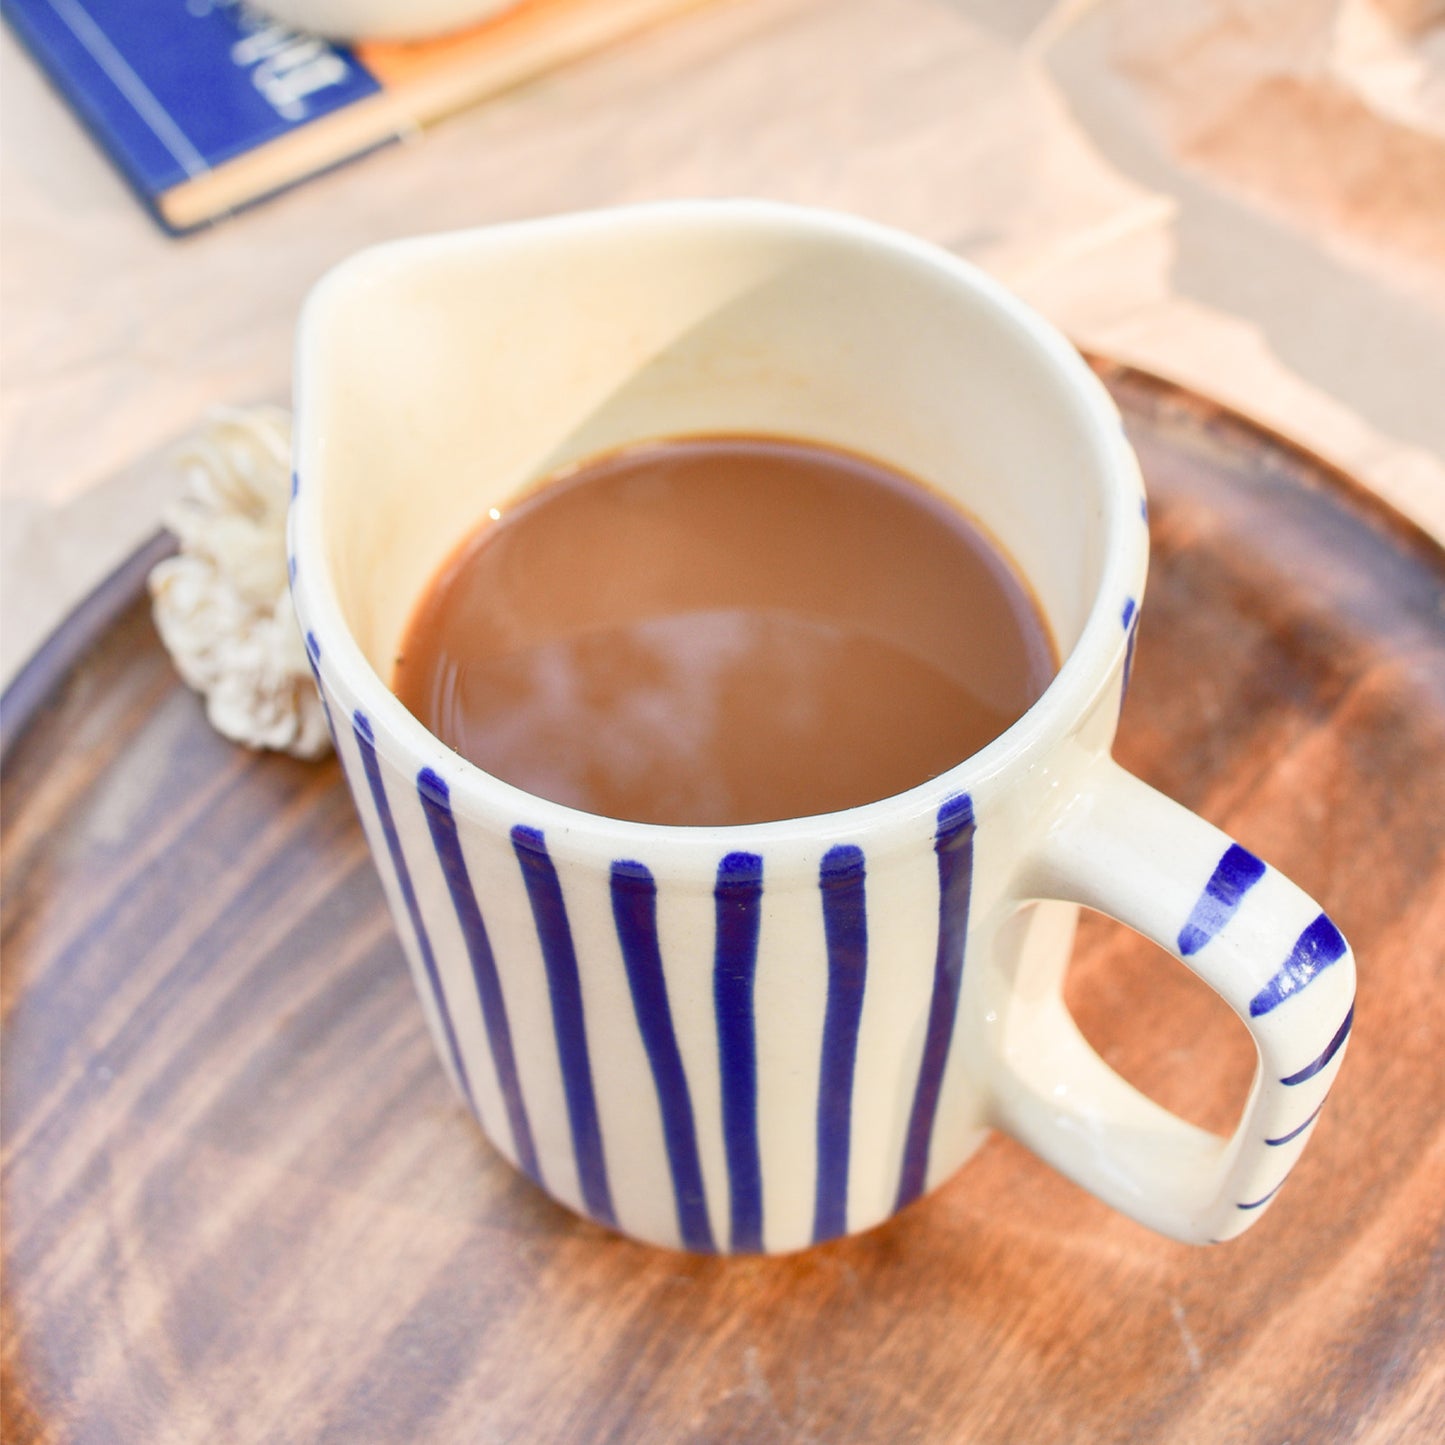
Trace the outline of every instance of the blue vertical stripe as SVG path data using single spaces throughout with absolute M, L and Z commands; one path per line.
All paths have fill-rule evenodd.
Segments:
M 414 932 L 453 1066 L 463 1093 L 472 1109 L 476 1113 L 469 1078 L 462 1057 L 427 931 L 422 920 L 414 888 L 384 786 L 375 749 L 373 728 L 365 714 L 359 708 L 353 715 L 353 730 L 393 868 Z
M 547 973 L 554 1027 L 579 1177 L 585 1208 L 595 1219 L 616 1226 L 609 1186 L 591 1071 L 580 982 L 573 940 L 557 873 L 540 830 L 520 825 L 511 829 L 511 839 L 528 894 Z
M 972 801 L 966 793 L 947 800 L 939 811 L 934 845 L 938 861 L 939 895 L 939 923 L 934 982 L 920 1070 L 906 1136 L 895 1208 L 900 1209 L 918 1197 L 925 1187 L 931 1138 L 960 997 L 971 894 L 975 824 Z
M 757 1066 L 753 995 L 759 935 L 763 864 L 760 855 L 736 851 L 725 856 L 718 866 L 714 894 L 716 915 L 714 985 L 722 1093 L 722 1120 L 730 1186 L 731 1250 L 758 1252 L 763 1249 L 761 1171 L 757 1113 Z
M 1263 862 L 1238 844 L 1231 844 L 1221 857 L 1178 936 L 1178 947 L 1183 956 L 1190 957 L 1199 951 L 1225 927 L 1237 911 L 1246 893 L 1262 879 L 1267 870 Z
M 308 630 L 305 636 L 305 643 L 309 665 L 323 710 L 324 717 L 333 743 L 333 747 L 339 758 L 340 749 L 336 731 L 319 670 L 321 651 L 320 645 L 313 632 Z
M 425 767 L 417 777 L 418 793 L 469 956 L 490 1047 L 519 1164 L 528 1175 L 540 1182 L 541 1176 L 518 1075 L 505 1002 L 489 938 L 461 848 L 447 783 L 433 770 Z
M 1122 681 L 1121 700 L 1127 696 L 1132 675 L 1139 620 L 1139 609 L 1134 597 L 1127 597 L 1121 612 L 1121 622 L 1126 634 L 1126 647 Z
M 679 1231 L 686 1249 L 715 1253 L 716 1247 L 707 1210 L 691 1098 L 670 1009 L 656 925 L 656 885 L 652 873 L 641 863 L 619 859 L 611 867 L 611 896 L 613 912 L 639 1030 L 647 1053 L 658 1096 L 665 1141 L 673 1183 Z
M 866 983 L 868 945 L 865 888 L 865 859 L 862 850 L 853 845 L 840 845 L 830 849 L 822 861 L 819 878 L 829 974 L 820 1071 L 817 1125 L 817 1173 L 813 1233 L 814 1243 L 846 1234 L 853 1089 L 860 1020 Z

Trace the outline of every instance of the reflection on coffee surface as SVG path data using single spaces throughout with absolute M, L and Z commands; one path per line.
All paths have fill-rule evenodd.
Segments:
M 409 622 L 393 681 L 400 700 L 436 735 L 488 772 L 537 795 L 597 814 L 657 824 L 743 824 L 843 809 L 899 793 L 955 765 L 1005 730 L 1040 696 L 1057 669 L 1054 647 L 1034 600 L 998 547 L 956 506 L 917 482 L 870 459 L 812 443 L 764 436 L 706 436 L 644 443 L 585 462 L 523 496 L 464 540 L 425 590 Z

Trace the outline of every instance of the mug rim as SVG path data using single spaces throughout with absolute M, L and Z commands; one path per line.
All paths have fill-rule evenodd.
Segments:
M 334 266 L 314 285 L 302 308 L 295 347 L 293 478 L 287 526 L 293 603 L 315 668 L 349 708 L 363 711 L 373 726 L 375 750 L 415 779 L 429 767 L 445 779 L 454 813 L 471 818 L 525 818 L 552 836 L 603 841 L 611 853 L 647 847 L 704 848 L 710 856 L 743 844 L 815 842 L 935 819 L 942 804 L 961 793 L 975 796 L 999 775 L 1036 763 L 1088 715 L 1128 645 L 1116 598 L 1141 604 L 1148 553 L 1142 477 L 1115 403 L 1083 357 L 1058 329 L 983 270 L 936 245 L 889 226 L 836 210 L 755 198 L 656 201 L 551 215 L 382 243 L 362 250 Z M 741 824 L 660 824 L 608 817 L 547 799 L 492 775 L 442 742 L 404 706 L 365 656 L 342 612 L 321 544 L 318 488 L 305 485 L 315 443 L 306 429 L 307 396 L 320 388 L 317 377 L 318 315 L 333 294 L 366 285 L 368 275 L 406 260 L 423 265 L 428 258 L 560 231 L 707 224 L 710 219 L 752 222 L 852 240 L 921 263 L 951 278 L 1021 337 L 1057 392 L 1073 402 L 1068 411 L 1103 483 L 1102 564 L 1083 627 L 1045 690 L 1011 726 L 952 767 L 900 793 L 832 812 Z

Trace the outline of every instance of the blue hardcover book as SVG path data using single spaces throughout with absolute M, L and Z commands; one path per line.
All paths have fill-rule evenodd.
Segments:
M 440 40 L 413 44 L 366 42 L 350 48 L 286 28 L 246 0 L 0 0 L 0 12 L 165 228 L 183 233 L 414 130 L 427 121 L 579 55 L 697 0 L 527 0 L 472 29 Z

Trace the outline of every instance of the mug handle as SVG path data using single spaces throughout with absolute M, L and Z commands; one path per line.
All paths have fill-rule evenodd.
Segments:
M 1119 921 L 1171 953 L 1218 993 L 1247 1025 L 1259 1062 L 1240 1124 L 1228 1139 L 1196 1127 L 1156 1104 L 1115 1073 L 1085 1040 L 1064 1004 L 1061 985 L 1039 992 L 1016 989 L 1001 1031 L 993 1104 L 998 1125 L 1075 1182 L 1139 1222 L 1185 1243 L 1219 1243 L 1241 1233 L 1262 1215 L 1300 1155 L 1340 1065 L 1354 1016 L 1355 968 L 1352 953 L 1335 925 L 1307 895 L 1219 830 L 1104 757 L 1093 764 L 1077 795 L 1055 820 L 1019 880 L 1021 900 L 1057 900 L 1084 905 Z

